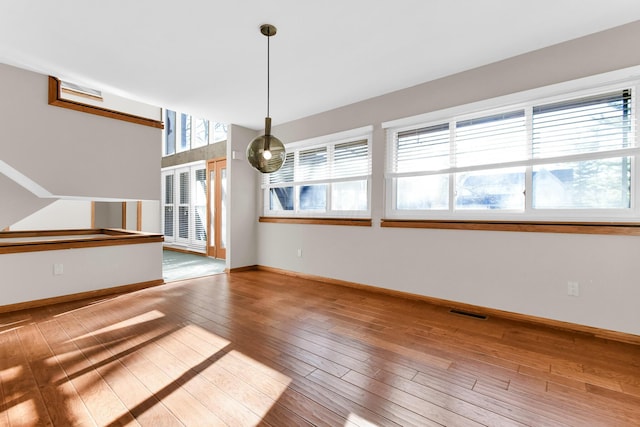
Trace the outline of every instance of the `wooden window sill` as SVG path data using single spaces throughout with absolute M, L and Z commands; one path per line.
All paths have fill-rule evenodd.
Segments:
M 640 223 L 587 222 L 534 222 L 512 221 L 476 221 L 454 220 L 405 220 L 381 219 L 381 227 L 404 228 L 418 228 L 441 229 L 497 231 L 533 232 L 548 233 L 593 234 L 613 235 L 640 236 Z
M 312 218 L 290 217 L 265 217 L 263 216 L 259 218 L 259 222 L 270 223 L 306 224 L 321 225 L 330 225 L 353 226 L 364 226 L 368 227 L 372 226 L 372 220 L 369 218 L 365 219 L 343 218 Z

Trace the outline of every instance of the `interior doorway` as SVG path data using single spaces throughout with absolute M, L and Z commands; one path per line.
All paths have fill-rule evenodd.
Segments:
M 207 161 L 207 174 L 209 180 L 207 200 L 208 210 L 207 220 L 209 232 L 207 242 L 207 255 L 219 259 L 226 259 L 226 210 L 227 178 L 226 159 L 215 159 Z

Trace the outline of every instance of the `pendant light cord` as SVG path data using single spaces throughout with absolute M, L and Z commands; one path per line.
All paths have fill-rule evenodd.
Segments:
M 270 117 L 269 105 L 270 91 L 270 39 L 271 35 L 270 33 L 267 37 L 267 117 Z

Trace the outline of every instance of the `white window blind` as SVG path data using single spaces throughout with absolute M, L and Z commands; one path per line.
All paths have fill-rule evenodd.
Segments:
M 450 138 L 449 123 L 442 124 L 400 132 L 398 132 L 393 153 L 392 168 L 393 172 L 403 173 L 408 172 L 431 171 L 435 171 L 447 169 L 450 164 Z
M 189 171 L 179 172 L 179 181 L 178 196 L 179 200 L 178 213 L 178 238 L 188 241 L 189 237 L 189 221 L 190 199 L 189 195 L 190 193 Z
M 174 174 L 165 174 L 163 182 L 163 215 L 164 235 L 166 240 L 173 240 L 174 234 Z
M 309 182 L 322 180 L 329 178 L 329 171 L 327 153 L 327 147 L 320 147 L 307 150 L 303 150 L 299 151 L 297 172 L 298 170 L 299 181 Z
M 533 107 L 533 150 L 532 157 L 537 159 L 572 156 L 588 153 L 599 153 L 618 150 L 633 147 L 633 140 L 630 136 L 632 123 L 631 118 L 631 91 L 627 89 L 619 91 L 583 98 Z
M 457 122 L 455 128 L 455 166 L 460 167 L 506 163 L 527 159 L 526 146 L 526 127 L 524 110 L 470 119 Z

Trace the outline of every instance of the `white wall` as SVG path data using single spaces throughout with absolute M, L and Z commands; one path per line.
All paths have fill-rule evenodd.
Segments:
M 151 233 L 163 233 L 161 228 L 160 213 L 160 200 L 154 201 L 142 201 L 142 224 L 141 231 Z
M 235 125 L 230 125 L 229 130 L 227 144 L 228 198 L 227 221 L 227 263 L 226 267 L 230 269 L 248 266 L 257 265 L 257 219 L 256 215 L 257 209 L 256 195 L 259 187 L 260 172 L 252 168 L 246 159 L 246 148 L 249 143 L 258 133 L 252 130 Z M 233 152 L 238 153 L 234 160 Z
M 122 202 L 95 202 L 95 228 L 122 228 Z
M 0 64 L 0 120 L 3 126 L 0 141 L 0 188 L 2 199 L 0 206 L 0 220 L 15 229 L 28 228 L 89 228 L 92 216 L 86 210 L 90 200 L 160 200 L 161 129 L 159 129 L 48 105 L 48 76 Z M 162 279 L 162 244 L 158 243 L 74 250 L 38 252 L 0 255 L 0 305 Z M 64 199 L 85 200 L 73 210 L 70 203 L 54 204 L 47 210 L 25 219 L 39 208 L 52 202 L 51 195 Z M 22 189 L 6 177 L 9 172 L 31 187 L 32 193 Z M 63 263 L 65 272 L 62 276 L 53 276 L 53 263 Z M 43 199 L 34 198 L 37 192 Z
M 139 200 L 160 200 L 160 182 L 158 178 L 161 158 L 161 130 L 127 122 L 48 105 L 48 76 L 0 64 L 0 116 L 2 120 L 2 137 L 0 141 L 0 159 L 42 187 L 52 195 L 58 196 Z
M 58 200 L 53 203 L 45 207 L 31 215 L 16 223 L 11 225 L 10 229 L 13 231 L 24 230 L 43 230 L 66 229 L 80 229 L 91 228 L 91 202 L 87 201 L 65 200 Z
M 162 243 L 151 243 L 76 249 L 8 254 L 0 255 L 0 269 L 2 273 L 0 299 L 0 306 L 41 299 L 66 295 L 162 279 L 162 268 L 160 260 L 162 259 Z M 54 275 L 53 264 L 63 264 L 63 275 Z
M 552 319 L 640 335 L 640 288 L 635 264 L 640 255 L 640 238 L 619 236 L 444 230 L 380 228 L 379 223 L 384 214 L 384 175 L 385 133 L 380 126 L 382 122 L 465 104 L 640 64 L 640 50 L 636 47 L 640 36 L 640 21 L 627 25 L 393 93 L 275 127 L 273 133 L 287 143 L 373 124 L 372 227 L 356 227 L 259 223 L 257 264 L 278 268 Z M 580 297 L 567 296 L 567 281 L 579 281 Z M 297 256 L 297 248 L 302 249 L 302 257 Z
M 0 197 L 2 201 L 0 203 L 0 231 L 25 217 L 54 202 L 57 199 L 43 199 L 38 197 L 31 192 L 1 173 L 0 174 Z

